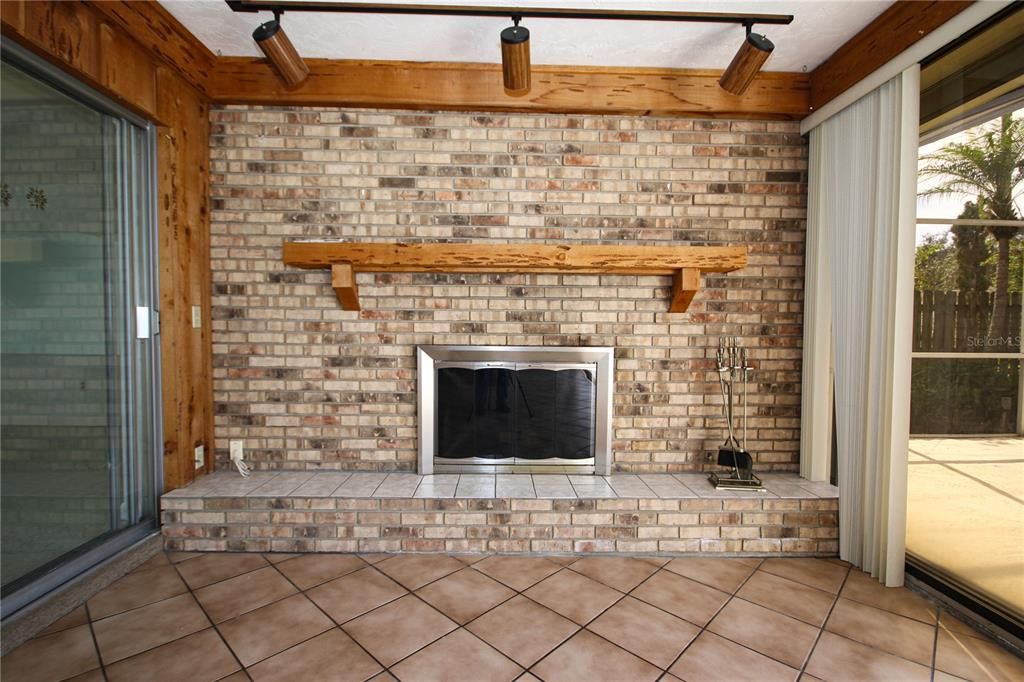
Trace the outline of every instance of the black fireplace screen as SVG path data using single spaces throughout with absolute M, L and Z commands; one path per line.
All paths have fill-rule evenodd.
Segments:
M 524 460 L 562 459 L 575 460 L 593 458 L 595 451 L 595 370 L 587 368 L 542 368 L 534 366 L 520 367 L 510 364 L 506 366 L 477 366 L 442 367 L 437 370 L 437 433 L 436 456 L 447 459 Z

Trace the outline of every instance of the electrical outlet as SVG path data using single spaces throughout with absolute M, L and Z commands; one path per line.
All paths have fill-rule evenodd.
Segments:
M 202 322 L 202 311 L 201 306 L 195 305 L 191 307 L 191 323 L 193 329 L 200 329 Z
M 194 465 L 196 469 L 204 468 L 205 464 L 205 445 L 200 445 L 194 448 Z
M 230 460 L 235 461 L 243 459 L 244 451 L 244 440 L 230 440 L 229 444 Z

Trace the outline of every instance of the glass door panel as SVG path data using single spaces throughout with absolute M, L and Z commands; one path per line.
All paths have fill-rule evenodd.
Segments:
M 2 306 L 0 323 L 0 380 L 2 404 L 0 459 L 3 540 L 0 561 L 5 596 L 121 530 L 153 516 L 153 381 L 156 359 L 152 348 L 135 338 L 134 306 L 150 302 L 153 291 L 149 228 L 149 132 L 88 105 L 6 61 L 2 63 L 2 105 L 0 267 Z
M 1017 200 L 1001 203 L 991 189 L 1006 185 L 1017 198 L 1022 188 L 1011 188 L 1012 169 L 999 165 L 1001 141 L 1016 136 L 1018 150 L 1024 137 L 1024 109 L 990 116 L 921 147 L 914 305 L 907 533 L 908 562 L 999 613 L 1024 615 L 1024 446 L 1022 416 L 1021 292 L 1024 287 L 1024 225 Z M 952 177 L 971 167 L 975 184 Z

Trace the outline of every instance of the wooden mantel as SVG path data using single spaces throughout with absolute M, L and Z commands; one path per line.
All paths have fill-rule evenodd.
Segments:
M 669 312 L 685 312 L 700 288 L 700 274 L 710 272 L 730 272 L 747 266 L 747 252 L 744 246 L 652 246 L 515 244 L 419 243 L 365 243 L 314 241 L 290 241 L 283 244 L 283 262 L 290 266 L 308 269 L 331 269 L 333 287 L 344 310 L 360 310 L 355 275 L 360 272 L 484 272 L 667 275 L 674 277 Z

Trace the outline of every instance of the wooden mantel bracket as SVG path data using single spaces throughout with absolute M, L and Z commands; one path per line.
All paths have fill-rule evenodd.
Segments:
M 332 274 L 332 286 L 341 305 L 344 310 L 355 311 L 360 310 L 355 272 L 351 263 L 336 263 L 331 266 Z
M 672 275 L 670 313 L 685 312 L 699 290 L 701 274 L 730 272 L 747 266 L 747 252 L 745 246 L 655 246 L 515 243 L 510 244 L 424 243 L 386 243 L 319 241 L 288 241 L 283 244 L 283 260 L 286 265 L 307 269 L 331 269 L 332 285 L 343 310 L 360 310 L 355 275 L 360 272 L 452 272 L 613 274 L 628 275 Z

